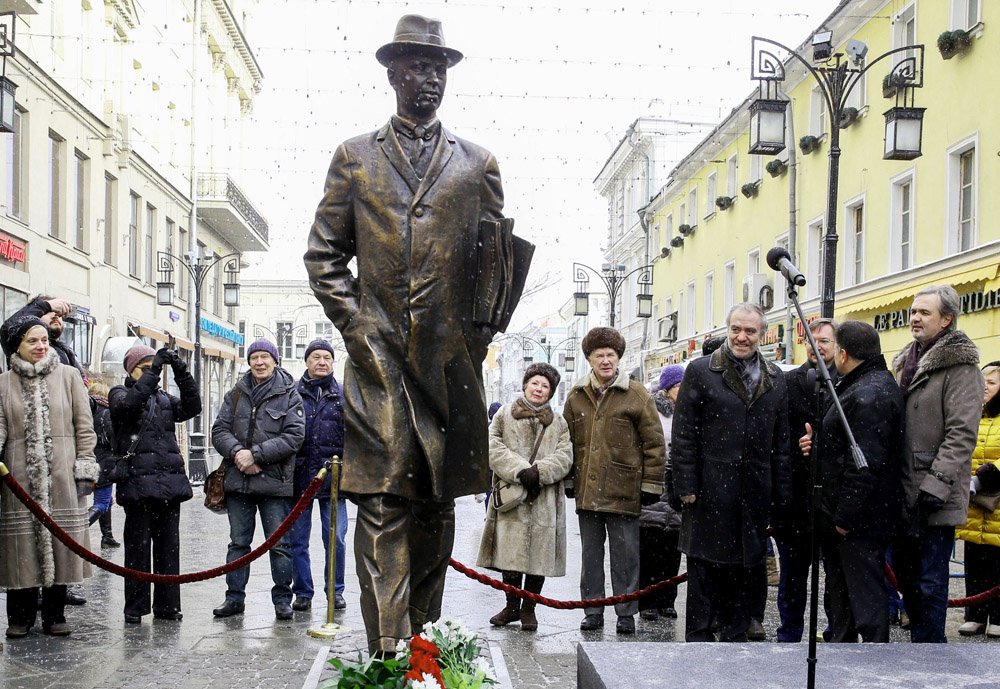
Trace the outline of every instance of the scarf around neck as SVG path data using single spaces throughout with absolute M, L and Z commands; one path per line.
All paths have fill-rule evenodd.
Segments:
M 674 415 L 675 403 L 667 396 L 666 391 L 660 390 L 653 397 L 654 403 L 658 412 L 663 416 L 669 418 Z
M 554 415 L 550 405 L 548 402 L 539 407 L 532 406 L 523 396 L 514 402 L 511 408 L 511 414 L 513 418 L 517 420 L 534 418 L 538 420 L 544 428 L 549 426 L 554 419 Z
M 752 397 L 758 386 L 761 374 L 758 352 L 755 350 L 751 356 L 745 359 L 740 358 L 730 349 L 728 339 L 723 343 L 722 348 L 727 357 L 734 365 L 736 371 L 747 390 L 748 394 Z
M 606 383 L 601 383 L 595 372 L 591 371 L 590 376 L 590 383 L 594 391 L 595 399 L 600 400 L 605 393 L 612 387 L 617 380 L 619 373 L 617 369 L 613 375 Z

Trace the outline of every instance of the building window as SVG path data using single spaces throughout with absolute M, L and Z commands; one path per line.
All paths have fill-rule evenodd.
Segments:
M 0 300 L 2 300 L 2 309 L 0 313 L 5 320 L 10 319 L 13 315 L 27 304 L 27 293 L 22 292 L 0 285 Z
M 731 308 L 736 302 L 736 271 L 735 260 L 731 260 L 724 265 L 724 283 L 723 287 L 724 291 L 724 310 L 727 314 Z
M 845 103 L 845 107 L 854 107 L 859 111 L 867 105 L 867 72 L 860 73 L 860 75 L 854 87 L 847 97 Z
M 294 354 L 293 347 L 293 323 L 286 321 L 278 321 L 275 326 L 276 344 L 279 354 L 281 358 L 291 360 Z
M 892 48 L 898 48 L 916 44 L 916 21 L 915 2 L 911 4 L 896 15 L 892 24 Z M 912 51 L 904 51 L 893 56 L 894 64 L 898 64 L 904 60 L 914 57 Z
M 697 187 L 690 189 L 688 196 L 688 223 L 694 228 L 697 224 Z
M 965 251 L 972 248 L 974 244 L 975 222 L 975 149 L 971 149 L 962 153 L 959 157 L 958 247 L 959 251 Z
M 981 14 L 981 0 L 952 0 L 952 29 L 968 30 L 975 26 L 979 23 Z
M 168 217 L 165 222 L 165 252 L 172 254 L 177 255 L 174 244 L 175 224 L 173 220 Z
M 323 339 L 327 341 L 333 341 L 333 324 L 329 321 L 316 321 L 314 324 L 314 339 Z
M 824 227 L 822 218 L 818 218 L 807 224 L 807 295 L 811 297 L 819 296 L 822 279 L 824 242 L 823 237 Z
M 89 159 L 80 151 L 76 149 L 74 159 L 75 164 L 74 171 L 74 221 L 70 231 L 69 244 L 78 249 L 86 251 L 88 247 L 87 236 L 86 238 L 89 194 L 88 183 Z
M 706 274 L 704 284 L 704 303 L 703 307 L 704 315 L 704 331 L 710 331 L 715 327 L 714 318 L 714 273 L 710 272 Z
M 717 195 L 717 174 L 713 172 L 707 176 L 706 183 L 706 205 L 705 216 L 711 216 L 715 211 L 715 199 Z
M 6 138 L 6 197 L 8 214 L 22 220 L 24 166 L 25 158 L 24 116 L 16 107 L 13 114 L 13 131 L 10 136 Z
M 89 316 L 79 317 L 75 315 L 66 318 L 64 322 L 64 331 L 60 338 L 61 341 L 69 345 L 76 355 L 80 364 L 87 368 L 91 363 L 91 349 L 93 330 L 93 318 Z
M 727 160 L 727 196 L 732 197 L 736 197 L 738 186 L 738 155 L 733 153 Z M 753 158 L 758 158 L 761 156 L 750 156 Z
M 687 214 L 686 207 L 686 203 L 681 203 L 679 207 L 678 218 L 681 225 L 686 224 L 690 224 Z
M 48 231 L 50 236 L 61 239 L 62 235 L 61 209 L 62 203 L 61 195 L 63 174 L 62 165 L 62 158 L 65 141 L 55 133 L 50 130 L 48 139 L 49 147 L 49 214 Z
M 673 237 L 674 229 L 673 214 L 671 213 L 666 216 L 664 223 L 664 238 L 663 245 L 664 247 L 669 246 L 669 243 Z
M 821 88 L 817 86 L 812 89 L 811 96 L 810 119 L 810 127 L 809 131 L 813 136 L 820 137 L 824 136 L 827 132 L 827 102 L 824 93 Z
M 154 257 L 156 244 L 155 240 L 156 220 L 156 208 L 148 203 L 146 206 L 145 239 L 145 274 L 147 284 L 154 284 L 156 280 L 154 272 Z
M 845 238 L 846 242 L 844 286 L 856 285 L 864 282 L 865 277 L 864 262 L 865 249 L 864 206 L 863 201 L 846 205 Z
M 762 179 L 763 162 L 763 156 L 755 155 L 750 155 L 749 177 L 747 181 L 751 182 L 755 182 Z
M 115 264 L 115 259 L 117 228 L 117 179 L 108 173 L 105 173 L 104 225 L 104 262 L 108 264 Z
M 748 275 L 758 274 L 761 273 L 760 265 L 760 250 L 759 247 L 748 252 Z
M 182 300 L 187 300 L 187 290 L 190 278 L 186 270 L 180 269 L 176 285 L 178 298 Z M 178 229 L 178 249 L 177 256 L 182 258 L 186 257 L 188 250 L 188 245 L 187 230 L 182 227 Z
M 890 243 L 891 255 L 889 268 L 892 272 L 910 269 L 913 265 L 914 245 L 914 208 L 913 177 L 911 172 L 904 176 L 893 181 L 891 192 L 891 234 Z
M 139 278 L 139 245 L 140 241 L 139 232 L 140 197 L 133 192 L 130 192 L 130 203 L 128 245 L 129 276 Z
M 686 287 L 685 301 L 687 309 L 686 317 L 688 333 L 693 335 L 697 332 L 696 317 L 696 289 L 695 284 L 692 280 Z

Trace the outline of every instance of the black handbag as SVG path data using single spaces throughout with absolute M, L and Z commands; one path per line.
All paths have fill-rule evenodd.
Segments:
M 116 483 L 125 479 L 128 474 L 128 468 L 136 449 L 140 439 L 147 428 L 151 417 L 153 409 L 152 400 L 150 400 L 140 428 L 134 437 L 126 453 L 116 459 L 115 464 L 109 475 L 110 480 Z
M 219 466 L 206 477 L 204 484 L 204 507 L 217 514 L 226 514 L 228 510 L 224 484 L 224 480 L 228 462 L 224 457 Z M 230 406 L 231 413 L 235 413 L 242 394 L 241 389 L 236 386 Z M 248 443 L 252 440 L 254 421 L 252 421 L 248 438 Z

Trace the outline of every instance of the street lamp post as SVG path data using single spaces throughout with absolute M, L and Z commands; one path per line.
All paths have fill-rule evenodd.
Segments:
M 551 355 L 561 347 L 568 344 L 562 367 L 568 373 L 573 373 L 575 369 L 575 344 L 576 338 L 572 336 L 554 344 L 548 343 L 547 337 L 543 335 L 540 341 L 527 336 L 515 333 L 511 336 L 521 339 L 524 353 L 524 362 L 526 366 L 534 362 L 534 352 L 536 347 L 540 348 L 545 352 L 546 362 L 551 364 Z
M 159 278 L 157 285 L 157 304 L 164 306 L 172 305 L 174 263 L 182 267 L 192 277 L 194 288 L 194 349 L 193 376 L 201 396 L 202 377 L 201 312 L 202 289 L 205 277 L 215 267 L 225 260 L 224 304 L 228 307 L 239 306 L 239 290 L 240 252 L 235 252 L 216 258 L 211 254 L 202 256 L 191 252 L 181 257 L 165 251 L 158 251 L 157 256 Z M 194 418 L 189 463 L 189 471 L 192 478 L 203 478 L 207 473 L 202 417 L 200 413 Z
M 264 337 L 265 333 L 269 335 L 273 338 L 280 354 L 285 338 L 294 338 L 295 335 L 306 333 L 308 329 L 308 324 L 301 324 L 297 326 L 280 321 L 276 327 L 276 333 L 265 326 L 253 324 L 254 339 Z M 307 346 L 304 342 L 300 344 L 296 343 L 293 352 L 295 358 L 302 359 Z
M 615 319 L 616 301 L 622 287 L 632 275 L 638 275 L 637 283 L 640 287 L 640 292 L 637 296 L 637 315 L 641 318 L 650 318 L 652 314 L 652 296 L 648 291 L 652 283 L 652 264 L 644 265 L 626 273 L 626 265 L 605 263 L 600 272 L 586 264 L 574 262 L 573 266 L 574 278 L 578 288 L 574 294 L 575 303 L 574 316 L 585 316 L 589 315 L 589 279 L 588 272 L 593 274 L 602 282 L 609 297 L 609 325 L 615 328 Z
M 752 78 L 758 80 L 760 97 L 750 106 L 750 154 L 773 155 L 785 148 L 785 117 L 788 101 L 779 97 L 778 84 L 785 79 L 784 63 L 772 49 L 777 47 L 800 62 L 816 82 L 826 103 L 830 132 L 826 221 L 823 248 L 822 270 L 821 317 L 830 318 L 834 316 L 837 236 L 836 226 L 840 149 L 840 119 L 848 98 L 865 73 L 876 64 L 892 56 L 903 56 L 893 67 L 885 80 L 896 87 L 896 105 L 884 113 L 886 121 L 884 159 L 910 160 L 921 155 L 920 149 L 923 108 L 913 107 L 914 89 L 923 86 L 924 45 L 914 45 L 891 49 L 866 64 L 867 47 L 862 41 L 852 40 L 847 44 L 848 61 L 842 53 L 833 53 L 831 32 L 827 31 L 815 34 L 812 43 L 814 61 L 825 61 L 816 67 L 795 51 L 776 41 L 756 36 L 752 38 Z

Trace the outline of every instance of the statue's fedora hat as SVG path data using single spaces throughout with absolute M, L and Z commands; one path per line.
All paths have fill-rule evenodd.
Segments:
M 447 60 L 448 66 L 452 67 L 464 58 L 463 54 L 455 49 L 446 47 L 440 20 L 427 18 L 419 15 L 404 15 L 399 20 L 396 27 L 393 41 L 381 47 L 376 53 L 376 58 L 381 65 L 388 67 L 392 59 L 401 55 L 412 54 L 426 54 L 439 56 Z

